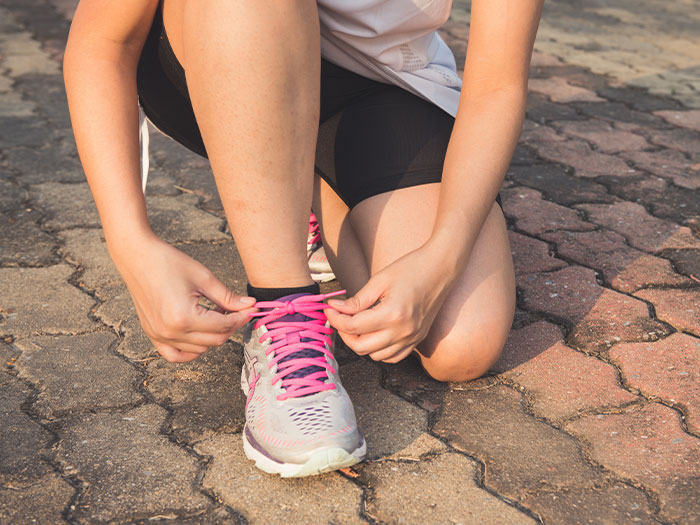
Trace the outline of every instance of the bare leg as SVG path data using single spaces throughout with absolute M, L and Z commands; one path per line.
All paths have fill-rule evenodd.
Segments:
M 482 376 L 498 358 L 511 327 L 515 303 L 515 288 L 514 275 L 505 222 L 500 208 L 495 203 L 478 238 L 466 270 L 448 296 L 427 337 L 419 346 L 419 355 L 426 371 L 436 379 L 450 381 L 464 381 Z M 319 192 L 320 201 L 317 206 L 324 210 L 325 216 L 321 223 L 327 251 L 341 256 L 330 260 L 343 285 L 346 274 L 354 292 L 369 272 L 374 274 L 398 258 L 422 245 L 431 233 L 438 201 L 439 184 L 430 184 L 400 190 L 375 196 L 360 203 L 349 213 L 338 205 L 343 202 L 329 190 Z M 353 252 L 365 255 L 365 267 L 359 268 L 355 259 L 345 258 L 341 254 Z M 352 227 L 338 236 L 337 225 L 349 223 Z
M 318 17 L 315 0 L 262 0 L 254 2 L 231 2 L 227 0 L 211 0 L 207 2 L 186 2 L 166 0 L 164 15 L 168 34 L 176 54 L 185 68 L 189 92 L 229 223 L 251 284 L 260 287 L 292 287 L 312 284 L 307 264 L 305 246 L 312 192 L 314 153 L 319 120 L 320 54 Z

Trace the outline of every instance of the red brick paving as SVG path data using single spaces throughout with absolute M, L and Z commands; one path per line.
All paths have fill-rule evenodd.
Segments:
M 697 163 L 686 158 L 684 154 L 679 151 L 670 150 L 665 150 L 654 152 L 643 151 L 623 152 L 621 155 L 639 169 L 649 172 L 660 177 L 668 178 L 680 187 L 694 190 L 700 188 L 700 168 Z
M 591 230 L 594 226 L 583 221 L 577 211 L 542 199 L 539 192 L 530 188 L 516 187 L 506 189 L 501 192 L 503 203 L 504 212 L 507 217 L 514 219 L 516 228 L 529 234 L 534 235 L 547 231 L 563 229 L 568 230 Z
M 610 358 L 620 367 L 623 378 L 631 386 L 640 390 L 643 394 L 660 398 L 683 406 L 687 418 L 686 422 L 689 430 L 700 435 L 700 339 L 686 334 L 676 333 L 653 343 L 643 343 L 621 344 L 614 347 L 609 353 Z
M 650 144 L 640 135 L 627 131 L 613 128 L 609 122 L 601 120 L 593 119 L 588 121 L 583 121 L 561 122 L 557 123 L 560 130 L 567 135 L 586 140 L 594 144 L 598 150 L 604 153 L 617 153 L 623 151 L 634 151 L 644 149 L 650 147 Z
M 633 298 L 602 287 L 596 282 L 594 270 L 573 266 L 547 274 L 536 275 L 524 280 L 522 285 L 522 302 L 525 309 L 544 312 L 556 318 L 561 318 L 573 327 L 567 341 L 578 349 L 594 352 L 605 350 L 617 342 L 653 340 L 665 334 L 666 330 L 661 324 L 651 319 L 646 304 Z
M 678 111 L 667 111 L 663 110 L 654 112 L 654 114 L 660 116 L 670 123 L 679 126 L 691 129 L 696 131 L 700 131 L 700 110 Z
M 512 231 L 508 231 L 509 238 L 515 269 L 516 276 L 526 274 L 549 271 L 561 268 L 567 265 L 567 263 L 550 255 L 548 244 L 542 241 Z
M 636 171 L 632 169 L 619 157 L 593 151 L 587 143 L 579 140 L 572 140 L 561 142 L 544 142 L 535 146 L 538 154 L 549 161 L 566 164 L 574 168 L 576 176 L 585 177 L 616 176 L 623 177 L 635 175 Z
M 641 408 L 629 409 L 620 414 L 592 415 L 570 423 L 564 428 L 590 443 L 592 459 L 624 478 L 638 481 L 658 494 L 661 504 L 662 515 L 668 519 L 682 523 L 696 523 L 695 518 L 700 515 L 700 470 L 700 440 L 686 433 L 681 429 L 680 416 L 675 410 L 657 403 L 652 403 Z
M 675 272 L 668 260 L 651 255 L 643 255 L 632 262 L 613 278 L 610 283 L 613 288 L 619 291 L 627 293 L 632 293 L 643 288 L 664 286 L 668 287 L 685 286 L 693 285 L 694 281 Z
M 535 78 L 529 80 L 529 90 L 548 96 L 554 102 L 566 103 L 569 102 L 601 102 L 605 100 L 597 96 L 593 91 L 569 84 L 564 78 L 556 77 L 551 77 L 547 79 Z
M 635 295 L 651 302 L 656 310 L 656 314 L 659 319 L 668 323 L 678 330 L 690 332 L 697 336 L 700 336 L 700 288 L 684 290 L 680 289 L 676 290 L 671 289 L 667 290 L 657 289 L 642 290 L 634 294 Z
M 680 226 L 669 221 L 659 219 L 651 215 L 639 204 L 631 202 L 619 202 L 612 204 L 583 204 L 576 206 L 585 212 L 588 220 L 618 233 L 624 237 L 630 245 L 638 249 L 652 253 L 668 248 L 673 249 L 700 248 L 700 239 L 693 236 L 689 228 Z
M 558 326 L 545 321 L 537 321 L 522 328 L 511 331 L 502 353 L 499 359 L 492 368 L 493 372 L 500 373 L 509 371 L 529 361 L 559 342 L 563 341 L 562 329 Z
M 507 372 L 504 376 L 525 388 L 530 394 L 533 411 L 537 416 L 554 421 L 570 417 L 587 410 L 610 408 L 634 401 L 637 397 L 621 387 L 614 367 L 594 357 L 588 356 L 574 350 L 560 342 L 557 342 L 529 360 Z

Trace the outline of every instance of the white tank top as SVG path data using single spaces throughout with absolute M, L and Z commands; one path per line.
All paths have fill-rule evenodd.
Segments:
M 335 64 L 372 79 L 400 86 L 432 102 L 450 114 L 456 116 L 461 86 L 461 81 L 457 73 L 454 55 L 436 31 L 449 18 L 452 0 L 317 0 L 321 27 L 321 50 L 324 57 Z

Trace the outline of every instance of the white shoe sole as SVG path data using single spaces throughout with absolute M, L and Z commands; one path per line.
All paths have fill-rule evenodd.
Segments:
M 337 278 L 333 272 L 315 273 L 312 272 L 311 275 L 313 281 L 318 283 L 322 283 L 329 282 Z
M 256 467 L 270 474 L 279 474 L 282 478 L 295 477 L 302 477 L 320 474 L 348 467 L 358 463 L 364 459 L 366 452 L 366 442 L 363 438 L 363 444 L 351 453 L 340 447 L 323 448 L 313 453 L 311 457 L 303 464 L 279 463 L 271 459 L 254 448 L 248 441 L 244 430 L 242 434 L 244 451 L 247 458 L 255 462 Z

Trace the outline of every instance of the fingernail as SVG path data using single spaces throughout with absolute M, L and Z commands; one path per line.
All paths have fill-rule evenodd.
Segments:
M 346 303 L 342 300 L 338 299 L 332 299 L 328 301 L 328 304 L 331 306 L 342 306 Z
M 256 299 L 252 297 L 243 297 L 239 300 L 244 304 L 251 305 L 256 303 Z

